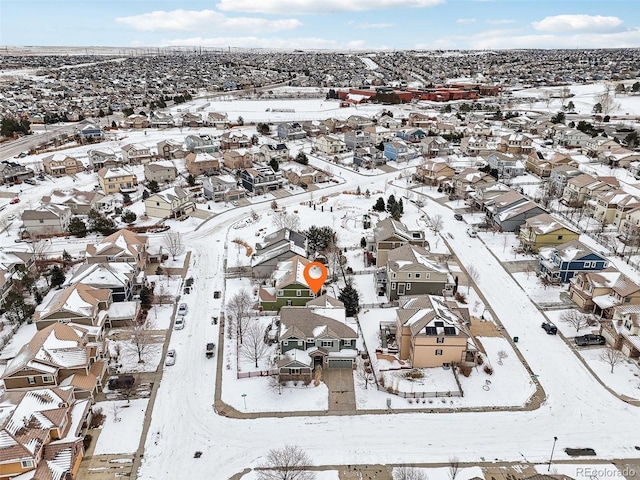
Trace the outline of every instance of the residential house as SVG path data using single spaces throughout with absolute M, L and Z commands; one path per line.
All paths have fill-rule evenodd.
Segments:
M 413 368 L 430 368 L 457 365 L 476 366 L 479 354 L 479 350 L 468 327 L 470 320 L 467 309 L 460 309 L 455 302 L 449 302 L 441 296 L 428 295 L 401 297 L 399 307 L 396 311 L 395 321 L 385 321 L 380 324 L 382 337 L 396 345 L 398 358 Z
M 490 217 L 494 227 L 501 232 L 518 232 L 521 226 L 525 224 L 526 220 L 546 212 L 543 208 L 532 201 L 527 200 L 523 202 L 519 202 L 505 209 L 500 209 Z
M 185 127 L 195 128 L 199 128 L 203 126 L 204 122 L 201 115 L 197 113 L 185 112 L 180 117 L 182 126 Z
M 54 190 L 50 195 L 42 196 L 41 203 L 44 205 L 54 205 L 66 207 L 70 209 L 72 214 L 79 215 L 87 215 L 90 210 L 100 210 L 102 204 L 102 200 L 106 197 L 101 193 L 94 190 L 88 191 L 84 191 L 76 189 L 66 191 Z
M 407 244 L 388 252 L 388 258 L 385 268 L 385 276 L 379 276 L 380 280 L 377 285 L 379 293 L 387 294 L 389 301 L 394 301 L 405 295 L 433 294 L 453 296 L 456 284 L 447 264 L 440 256 L 430 253 L 423 247 Z
M 554 247 L 574 240 L 578 240 L 580 233 L 576 230 L 569 227 L 559 220 L 546 213 L 529 218 L 525 222 L 520 228 L 519 235 L 519 242 L 524 251 L 537 253 L 542 247 Z
M 640 152 L 635 152 L 631 150 L 617 146 L 617 148 L 613 148 L 610 150 L 606 150 L 600 153 L 598 157 L 602 162 L 614 168 L 629 168 L 632 162 L 640 161 Z
M 306 382 L 311 380 L 310 372 L 318 366 L 325 368 L 354 368 L 357 355 L 357 332 L 346 323 L 345 311 L 343 303 L 324 295 L 315 300 L 323 301 L 324 305 L 319 305 L 316 301 L 307 302 L 306 306 L 283 306 L 279 311 L 282 333 L 278 336 L 278 341 L 283 358 L 278 361 L 279 381 L 300 380 Z M 296 365 L 299 361 L 303 365 Z
M 22 182 L 25 178 L 33 178 L 34 174 L 33 170 L 13 161 L 8 160 L 0 161 L 0 185 L 18 183 Z
M 511 189 L 511 187 L 503 183 L 496 183 L 480 184 L 473 193 L 469 194 L 468 202 L 480 211 L 484 211 L 489 215 L 491 215 L 493 206 L 498 198 L 502 195 L 508 192 L 518 193 Z M 521 198 L 520 196 L 515 198 Z
M 345 133 L 351 129 L 347 123 L 343 120 L 332 118 L 324 120 L 324 124 L 330 133 Z
M 352 115 L 347 118 L 346 122 L 349 128 L 355 130 L 362 130 L 367 127 L 374 125 L 374 123 L 371 118 L 359 115 Z
M 278 143 L 276 144 L 264 144 L 260 146 L 259 150 L 264 156 L 264 160 L 267 164 L 273 161 L 280 163 L 285 162 L 289 160 L 289 149 L 285 143 Z M 241 168 L 248 168 L 246 167 L 238 167 Z
M 614 312 L 614 307 L 622 305 L 640 305 L 640 286 L 624 274 L 611 267 L 599 272 L 578 273 L 571 279 L 569 287 L 569 295 L 579 308 L 592 312 L 606 319 L 612 319 Z
M 0 467 L 0 479 L 58 479 L 73 480 L 78 478 L 79 467 L 84 455 L 83 434 L 92 415 L 91 408 L 92 402 L 88 399 L 76 399 L 73 386 L 64 386 L 21 391 L 8 392 L 0 398 L 0 409 L 3 413 L 0 434 L 2 441 L 0 448 L 0 456 L 2 460 Z
M 105 147 L 93 149 L 87 152 L 90 165 L 95 171 L 105 167 L 110 168 L 119 167 L 122 163 L 122 161 L 111 148 Z
M 99 184 L 103 192 L 107 195 L 117 193 L 132 193 L 137 191 L 137 186 L 138 184 L 136 175 L 130 170 L 126 168 L 108 168 L 104 167 L 97 172 Z
M 250 136 L 249 137 L 241 131 L 232 130 L 224 133 L 220 138 L 220 149 L 223 150 L 237 149 L 248 148 L 252 145 Z
M 598 193 L 593 200 L 595 203 L 593 211 L 593 218 L 603 225 L 613 224 L 619 227 L 622 221 L 630 211 L 640 206 L 640 199 L 619 189 L 615 189 Z
M 21 278 L 21 273 L 31 271 L 35 263 L 33 254 L 29 252 L 13 251 L 9 251 L 9 248 L 4 248 L 0 253 L 0 309 L 3 307 L 6 297 L 11 290 L 16 280 Z
M 277 189 L 282 188 L 284 180 L 280 171 L 276 172 L 269 166 L 258 166 L 242 170 L 240 176 L 242 185 L 247 191 L 258 195 Z
M 407 161 L 417 156 L 417 153 L 411 149 L 409 147 L 404 141 L 400 140 L 385 142 L 384 149 L 384 156 L 389 160 L 399 162 L 403 161 Z
M 70 208 L 63 206 L 48 204 L 33 210 L 29 209 L 23 211 L 22 216 L 23 228 L 30 236 L 44 236 L 64 233 L 67 232 L 72 213 Z
M 87 263 L 125 262 L 132 264 L 136 267 L 136 275 L 147 265 L 148 236 L 138 234 L 126 229 L 122 229 L 104 238 L 100 242 L 93 244 L 91 243 L 86 246 L 85 253 L 85 259 Z
M 200 152 L 198 153 L 190 153 L 186 155 L 185 160 L 186 168 L 190 175 L 194 176 L 215 174 L 220 172 L 220 153 L 218 152 L 209 153 L 205 152 Z
M 525 167 L 523 163 L 519 158 L 512 155 L 498 152 L 490 152 L 486 157 L 487 163 L 492 170 L 496 170 L 498 174 L 498 178 L 511 178 L 525 174 Z
M 311 262 L 298 254 L 288 259 L 278 262 L 276 268 L 273 272 L 266 286 L 261 286 L 258 293 L 259 303 L 259 307 L 264 310 L 277 311 L 284 306 L 302 306 L 315 297 L 314 293 L 310 288 L 304 276 L 304 268 Z
M 67 175 L 74 175 L 85 170 L 85 168 L 81 161 L 74 158 L 63 153 L 58 152 L 47 156 L 42 159 L 43 167 L 44 171 L 49 175 L 56 177 Z
M 223 161 L 226 168 L 233 171 L 249 168 L 253 166 L 255 154 L 252 150 L 244 149 L 239 150 L 225 150 L 223 154 Z
M 454 175 L 452 181 L 454 194 L 459 198 L 466 199 L 479 188 L 496 183 L 496 179 L 492 176 L 473 167 L 469 167 Z
M 213 127 L 220 130 L 224 130 L 229 128 L 231 123 L 228 118 L 228 114 L 223 112 L 208 112 L 205 122 L 207 126 Z
M 363 131 L 366 136 L 368 136 L 370 146 L 377 146 L 381 143 L 387 142 L 395 137 L 394 132 L 388 128 L 379 124 L 365 127 Z M 345 132 L 345 139 L 346 137 L 348 132 Z
M 192 199 L 190 192 L 180 187 L 173 187 L 151 195 L 144 200 L 146 215 L 156 218 L 176 218 L 187 215 L 195 210 L 195 205 Z
M 108 309 L 112 303 L 111 290 L 94 288 L 88 285 L 77 283 L 60 290 L 52 290 L 46 295 L 41 304 L 37 306 L 33 318 L 37 329 L 41 330 L 55 323 L 71 323 L 87 327 L 102 327 L 105 323 Z
M 572 160 L 571 156 L 558 152 L 549 153 L 537 150 L 532 150 L 527 157 L 525 164 L 526 170 L 543 178 L 551 176 L 551 170 L 560 165 L 568 165 Z
M 189 151 L 183 147 L 183 144 L 175 140 L 171 139 L 164 139 L 157 143 L 157 147 L 158 157 L 167 160 L 185 158 Z
M 619 350 L 630 359 L 638 359 L 640 356 L 640 305 L 636 304 L 626 304 L 613 307 L 613 315 L 611 320 L 601 321 L 601 333 L 605 338 L 608 344 L 614 348 Z
M 301 122 L 302 127 L 305 132 L 307 137 L 315 137 L 319 135 L 329 133 L 327 126 L 323 123 L 316 120 L 306 121 Z
M 256 243 L 256 247 L 251 262 L 252 273 L 255 278 L 264 278 L 270 276 L 280 262 L 288 259 L 296 255 L 307 258 L 308 252 L 308 241 L 306 235 L 286 228 L 284 228 L 265 236 L 262 242 Z
M 86 124 L 77 132 L 81 140 L 88 141 L 93 141 L 102 139 L 104 135 L 102 129 L 94 124 Z
M 343 141 L 336 137 L 331 135 L 321 135 L 317 137 L 315 144 L 315 148 L 320 151 L 328 155 L 336 155 L 344 153 L 348 150 L 347 145 Z
M 150 123 L 147 117 L 143 115 L 135 114 L 131 114 L 124 119 L 124 124 L 125 128 L 135 129 L 150 128 Z
M 572 207 L 581 207 L 599 192 L 608 191 L 619 187 L 618 181 L 612 177 L 594 177 L 588 174 L 581 174 L 569 179 L 563 192 L 561 202 Z
M 406 142 L 411 143 L 419 143 L 427 136 L 427 132 L 420 128 L 414 127 L 410 128 L 402 129 L 396 132 L 396 136 Z
M 302 186 L 302 188 L 306 188 L 310 185 L 328 181 L 329 177 L 324 171 L 318 170 L 308 165 L 302 165 L 295 162 L 290 162 L 281 166 L 280 169 L 284 178 L 292 185 Z
M 377 149 L 376 147 L 366 147 L 357 149 L 354 153 L 353 162 L 355 166 L 363 168 L 372 169 L 377 167 L 386 163 L 386 159 L 382 151 Z
M 440 136 L 427 136 L 422 139 L 420 143 L 421 147 L 421 151 L 422 155 L 428 158 L 442 157 L 453 154 L 453 150 L 449 142 Z
M 389 252 L 399 247 L 409 244 L 418 246 L 428 248 L 428 243 L 422 230 L 417 230 L 411 231 L 401 222 L 391 218 L 387 218 L 378 222 L 373 231 L 373 237 L 369 242 L 369 250 L 374 252 L 376 256 L 376 267 L 380 268 L 386 266 Z
M 533 149 L 532 138 L 526 134 L 520 133 L 512 133 L 512 134 L 501 136 L 498 144 L 496 148 L 498 152 L 504 153 L 528 155 Z
M 351 150 L 355 150 L 359 148 L 372 146 L 373 144 L 370 137 L 366 131 L 362 130 L 352 130 L 344 133 L 344 142 L 346 149 Z
M 135 266 L 125 262 L 111 262 L 109 263 L 87 263 L 78 265 L 74 267 L 69 278 L 64 285 L 69 286 L 77 283 L 81 283 L 97 289 L 109 289 L 111 293 L 112 302 L 127 302 L 132 300 L 134 293 L 146 283 L 144 272 L 139 277 Z
M 380 126 L 389 130 L 396 130 L 402 126 L 402 120 L 393 117 L 386 113 L 379 118 L 376 126 Z M 365 127 L 365 130 L 371 127 Z
M 577 273 L 586 272 L 600 271 L 608 267 L 608 259 L 602 254 L 596 252 L 592 249 L 577 240 L 572 240 L 565 243 L 552 247 L 544 247 L 539 250 L 539 269 L 542 275 L 552 282 L 557 282 L 568 283 Z
M 554 138 L 555 143 L 559 146 L 563 147 L 572 148 L 586 148 L 587 143 L 591 141 L 591 136 L 581 131 L 573 129 L 562 129 L 557 131 L 556 132 Z
M 153 159 L 150 149 L 138 143 L 133 143 L 122 146 L 123 163 L 133 165 L 138 165 L 148 163 Z
M 175 127 L 175 121 L 173 117 L 170 113 L 166 113 L 157 111 L 152 111 L 149 117 L 149 121 L 150 127 L 162 129 L 163 128 L 171 128 Z
M 436 186 L 440 186 L 445 182 L 449 181 L 454 177 L 455 173 L 454 169 L 443 159 L 439 158 L 432 160 L 427 160 L 416 168 L 416 172 L 413 178 L 428 185 Z M 427 137 L 431 139 L 436 137 Z
M 159 184 L 161 184 L 174 181 L 177 176 L 177 170 L 172 161 L 159 161 L 145 164 L 144 169 L 144 177 L 147 182 L 155 181 Z
M 52 388 L 58 386 L 73 387 L 76 398 L 91 398 L 102 390 L 107 373 L 108 350 L 105 344 L 104 333 L 101 329 L 57 322 L 53 322 L 35 333 L 32 339 L 22 347 L 18 353 L 7 365 L 1 378 L 4 382 L 7 391 L 24 390 L 33 390 L 43 388 Z
M 608 137 L 604 137 L 600 135 L 590 138 L 586 143 L 585 153 L 591 157 L 597 157 L 608 151 L 616 150 L 620 148 L 620 144 L 613 139 Z
M 493 149 L 489 144 L 485 137 L 480 137 L 473 136 L 469 137 L 463 137 L 460 142 L 460 146 L 459 148 L 461 153 L 467 156 L 474 156 L 485 155 L 493 151 Z
M 466 128 L 465 132 L 465 136 L 471 136 L 476 137 L 487 138 L 492 136 L 492 131 L 491 124 L 486 121 L 480 121 L 474 123 Z
M 208 200 L 229 202 L 238 200 L 245 197 L 246 193 L 246 189 L 237 187 L 237 181 L 232 175 L 219 175 L 213 176 L 205 177 L 202 182 L 204 197 Z
M 198 135 L 189 135 L 185 137 L 185 147 L 189 152 L 196 153 L 207 153 L 211 154 L 217 152 L 221 149 L 221 142 L 210 135 L 204 134 L 200 134 Z
M 548 188 L 549 193 L 552 198 L 557 198 L 562 196 L 569 179 L 570 179 L 582 174 L 582 173 L 578 167 L 571 164 L 559 165 L 551 170 L 549 179 Z
M 407 125 L 413 127 L 418 127 L 429 130 L 432 125 L 436 123 L 436 117 L 425 114 L 418 112 L 411 112 L 408 117 L 407 121 Z
M 302 139 L 306 137 L 306 133 L 299 122 L 288 122 L 286 123 L 282 123 L 277 126 L 277 137 L 281 139 L 288 140 L 297 140 Z

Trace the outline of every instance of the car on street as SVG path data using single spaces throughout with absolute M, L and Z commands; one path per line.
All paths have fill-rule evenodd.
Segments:
M 215 344 L 211 342 L 206 344 L 206 357 L 208 358 L 212 358 L 214 354 L 215 350 Z
M 170 349 L 169 351 L 168 349 L 165 359 L 165 365 L 168 366 L 172 366 L 175 364 L 176 358 L 176 353 L 174 349 Z
M 472 238 L 476 238 L 477 236 L 477 231 L 473 228 L 471 227 L 467 229 L 467 235 Z
M 545 330 L 547 334 L 552 335 L 556 335 L 557 333 L 557 326 L 550 322 L 543 322 L 541 326 Z
M 12 204 L 16 204 L 20 202 L 20 199 L 17 197 L 14 198 L 8 203 Z
M 605 345 L 606 341 L 605 337 L 601 335 L 591 334 L 580 336 L 575 337 L 575 341 L 576 345 L 580 346 L 601 345 Z
M 185 325 L 185 318 L 182 316 L 180 316 L 176 318 L 174 325 L 174 330 L 179 330 L 184 329 Z
M 463 219 L 462 215 L 458 213 L 456 213 L 455 215 L 454 213 L 454 218 L 459 221 L 462 221 Z
M 186 304 L 184 303 L 179 304 L 178 313 L 179 316 L 183 316 L 187 314 L 188 308 Z

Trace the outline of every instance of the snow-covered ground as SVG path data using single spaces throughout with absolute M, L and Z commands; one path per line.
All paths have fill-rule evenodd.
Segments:
M 109 401 L 101 402 L 92 408 L 102 408 L 102 414 L 106 416 L 94 450 L 94 455 L 107 454 L 128 454 L 135 453 L 139 445 L 143 425 L 143 421 L 148 402 L 148 399 L 135 399 L 128 401 Z

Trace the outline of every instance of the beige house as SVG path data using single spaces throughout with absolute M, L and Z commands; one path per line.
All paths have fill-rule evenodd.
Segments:
M 554 152 L 551 154 L 544 152 L 535 150 L 530 152 L 526 159 L 525 164 L 525 169 L 541 177 L 549 177 L 554 168 L 561 165 L 567 165 L 572 162 L 572 158 L 569 155 L 558 152 Z
M 608 344 L 619 350 L 629 358 L 637 360 L 640 356 L 640 305 L 620 305 L 613 308 L 613 318 L 609 321 L 601 321 L 601 333 L 606 339 Z
M 102 327 L 106 321 L 107 310 L 112 303 L 111 290 L 95 288 L 81 283 L 77 283 L 61 290 L 52 290 L 43 300 L 41 304 L 37 307 L 33 317 L 37 329 L 41 330 L 55 323 L 72 323 L 88 327 L 97 326 Z
M 408 362 L 413 368 L 429 368 L 456 365 L 474 366 L 477 362 L 478 349 L 472 336 L 467 326 L 469 320 L 468 311 L 459 309 L 455 302 L 447 302 L 443 297 L 427 295 L 403 297 L 396 313 L 395 322 L 381 322 L 381 329 L 384 337 L 391 339 L 395 336 L 399 360 Z
M 594 196 L 598 192 L 608 191 L 619 187 L 619 184 L 615 178 L 603 177 L 596 178 L 588 174 L 582 174 L 568 180 L 563 192 L 561 201 L 568 206 L 577 207 L 583 206 L 585 202 Z
M 496 148 L 499 153 L 522 154 L 528 155 L 532 149 L 532 139 L 530 136 L 520 133 L 513 133 L 509 135 L 502 136 Z
M 73 214 L 86 215 L 93 209 L 98 210 L 101 205 L 101 200 L 106 197 L 101 193 L 94 190 L 86 191 L 74 189 L 67 191 L 55 190 L 48 195 L 42 197 L 41 202 L 43 204 L 55 205 L 69 208 Z
M 149 163 L 152 159 L 152 155 L 149 148 L 141 144 L 135 143 L 131 143 L 133 144 L 128 144 L 122 147 L 122 151 L 123 159 L 124 163 L 133 165 Z
M 210 153 L 204 152 L 199 153 L 190 153 L 186 155 L 185 160 L 186 168 L 189 173 L 194 176 L 219 173 L 220 169 L 220 158 L 221 156 L 219 152 L 214 152 Z
M 444 159 L 438 159 L 428 160 L 416 168 L 416 172 L 414 176 L 415 179 L 428 185 L 439 186 L 448 180 L 450 180 L 455 174 L 454 169 L 448 165 Z
M 331 135 L 319 135 L 316 140 L 315 147 L 320 151 L 328 155 L 335 155 L 343 153 L 348 150 L 346 144 L 340 139 Z
M 23 229 L 31 236 L 60 234 L 68 231 L 68 228 L 72 213 L 71 209 L 65 206 L 53 205 L 44 205 L 34 210 L 24 210 L 22 214 Z
M 573 302 L 582 310 L 591 311 L 610 319 L 613 314 L 613 307 L 626 304 L 636 305 L 640 304 L 640 287 L 636 283 L 613 267 L 610 267 L 598 272 L 580 272 L 570 279 L 569 294 Z
M 386 266 L 389 252 L 394 249 L 402 246 L 408 244 L 424 247 L 428 246 L 428 242 L 425 239 L 424 232 L 420 230 L 411 231 L 401 222 L 390 218 L 378 222 L 375 227 L 373 233 L 373 238 L 369 240 L 368 244 L 369 250 L 374 252 L 376 256 L 376 267 L 382 267 Z
M 148 237 L 138 234 L 126 229 L 122 229 L 102 239 L 99 243 L 86 245 L 85 257 L 86 263 L 99 263 L 126 262 L 137 266 L 136 273 L 143 269 L 147 261 Z
M 244 149 L 240 151 L 238 150 L 228 150 L 223 153 L 223 158 L 224 166 L 229 169 L 234 170 L 238 170 L 250 168 L 253 166 L 253 159 L 254 157 L 253 152 Z
M 125 168 L 106 168 L 106 167 L 99 170 L 97 174 L 99 183 L 102 190 L 106 195 L 117 193 L 130 193 L 135 191 L 138 184 L 136 175 L 131 171 Z
M 45 157 L 42 159 L 44 172 L 52 176 L 57 177 L 67 175 L 74 175 L 85 170 L 84 166 L 81 161 L 62 153 L 57 153 Z
M 159 184 L 170 182 L 176 179 L 177 171 L 173 163 L 169 161 L 159 161 L 145 164 L 144 169 L 144 177 L 147 182 L 155 181 Z
M 160 218 L 174 218 L 189 214 L 195 210 L 195 205 L 189 192 L 179 187 L 173 187 L 166 190 L 153 194 L 144 200 L 146 214 L 151 217 Z

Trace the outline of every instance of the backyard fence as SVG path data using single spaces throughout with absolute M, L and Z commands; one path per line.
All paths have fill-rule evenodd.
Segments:
M 276 369 L 270 369 L 272 370 L 262 371 L 239 372 L 237 372 L 237 379 L 256 377 L 259 377 L 274 376 L 278 374 L 278 370 Z
M 379 391 L 383 391 L 404 398 L 439 398 L 458 397 L 462 397 L 463 395 L 462 391 L 458 390 L 446 391 L 413 392 L 406 392 L 398 391 L 390 387 L 383 387 L 379 385 L 377 387 Z

